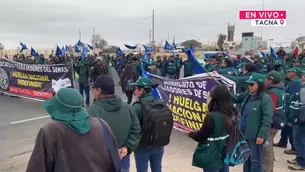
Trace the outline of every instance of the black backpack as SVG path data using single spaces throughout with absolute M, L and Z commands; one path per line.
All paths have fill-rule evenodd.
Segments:
M 141 101 L 135 102 L 141 104 L 143 108 L 142 112 L 143 116 L 140 120 L 142 132 L 142 144 L 146 147 L 150 147 L 165 146 L 169 144 L 170 140 L 170 138 L 173 126 L 173 118 L 171 110 L 168 107 L 164 102 L 157 100 L 154 100 L 150 101 Z

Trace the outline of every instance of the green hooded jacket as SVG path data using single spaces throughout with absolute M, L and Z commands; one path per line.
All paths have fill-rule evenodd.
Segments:
M 126 146 L 128 150 L 128 154 L 132 153 L 136 149 L 141 138 L 141 130 L 138 118 L 130 106 L 126 103 L 122 101 L 119 97 L 115 96 L 106 97 L 96 100 L 93 105 L 88 108 L 89 115 L 95 117 L 103 119 L 109 125 L 113 132 L 117 142 L 119 148 Z

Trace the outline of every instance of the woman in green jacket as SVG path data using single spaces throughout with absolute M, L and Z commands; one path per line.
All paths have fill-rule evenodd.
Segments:
M 244 164 L 244 172 L 263 172 L 263 167 L 262 157 L 264 144 L 266 140 L 267 142 L 268 132 L 272 122 L 273 110 L 273 103 L 271 97 L 265 92 L 265 88 L 264 84 L 265 76 L 261 74 L 255 73 L 246 81 L 244 82 L 248 84 L 248 91 L 235 95 L 235 103 L 242 103 L 241 108 L 241 114 L 240 127 L 243 134 L 245 138 L 248 142 L 250 147 L 251 155 L 248 160 Z
M 231 99 L 229 90 L 223 85 L 219 85 L 214 87 L 211 91 L 211 99 L 208 105 L 208 109 L 209 113 L 205 118 L 202 126 L 200 130 L 196 132 L 191 132 L 187 135 L 199 143 L 194 153 L 193 157 L 193 161 L 192 165 L 203 169 L 204 172 L 229 172 L 229 167 L 224 165 L 224 150 L 227 139 L 233 128 L 233 126 L 238 119 L 238 110 L 234 106 Z

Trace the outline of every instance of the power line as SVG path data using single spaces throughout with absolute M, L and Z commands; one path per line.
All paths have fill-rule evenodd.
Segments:
M 153 17 L 151 16 L 148 17 L 140 21 L 125 27 L 126 28 L 128 28 L 141 23 L 144 21 L 148 20 L 149 19 Z

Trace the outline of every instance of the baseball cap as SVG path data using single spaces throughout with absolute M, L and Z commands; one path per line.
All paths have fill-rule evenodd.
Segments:
M 261 74 L 257 73 L 254 73 L 254 74 L 250 76 L 250 78 L 246 81 L 244 82 L 249 84 L 254 83 L 263 83 L 265 78 L 265 76 Z
M 92 88 L 100 88 L 103 92 L 105 94 L 114 94 L 115 92 L 115 87 L 114 80 L 108 75 L 99 75 L 94 83 L 93 82 Z
M 281 76 L 279 72 L 275 71 L 273 71 L 269 72 L 266 76 L 266 79 L 269 79 L 273 81 L 279 83 L 277 82 L 281 82 Z
M 302 73 L 302 70 L 298 67 L 293 67 L 290 69 L 285 71 L 288 72 L 293 72 L 299 75 L 303 74 Z

